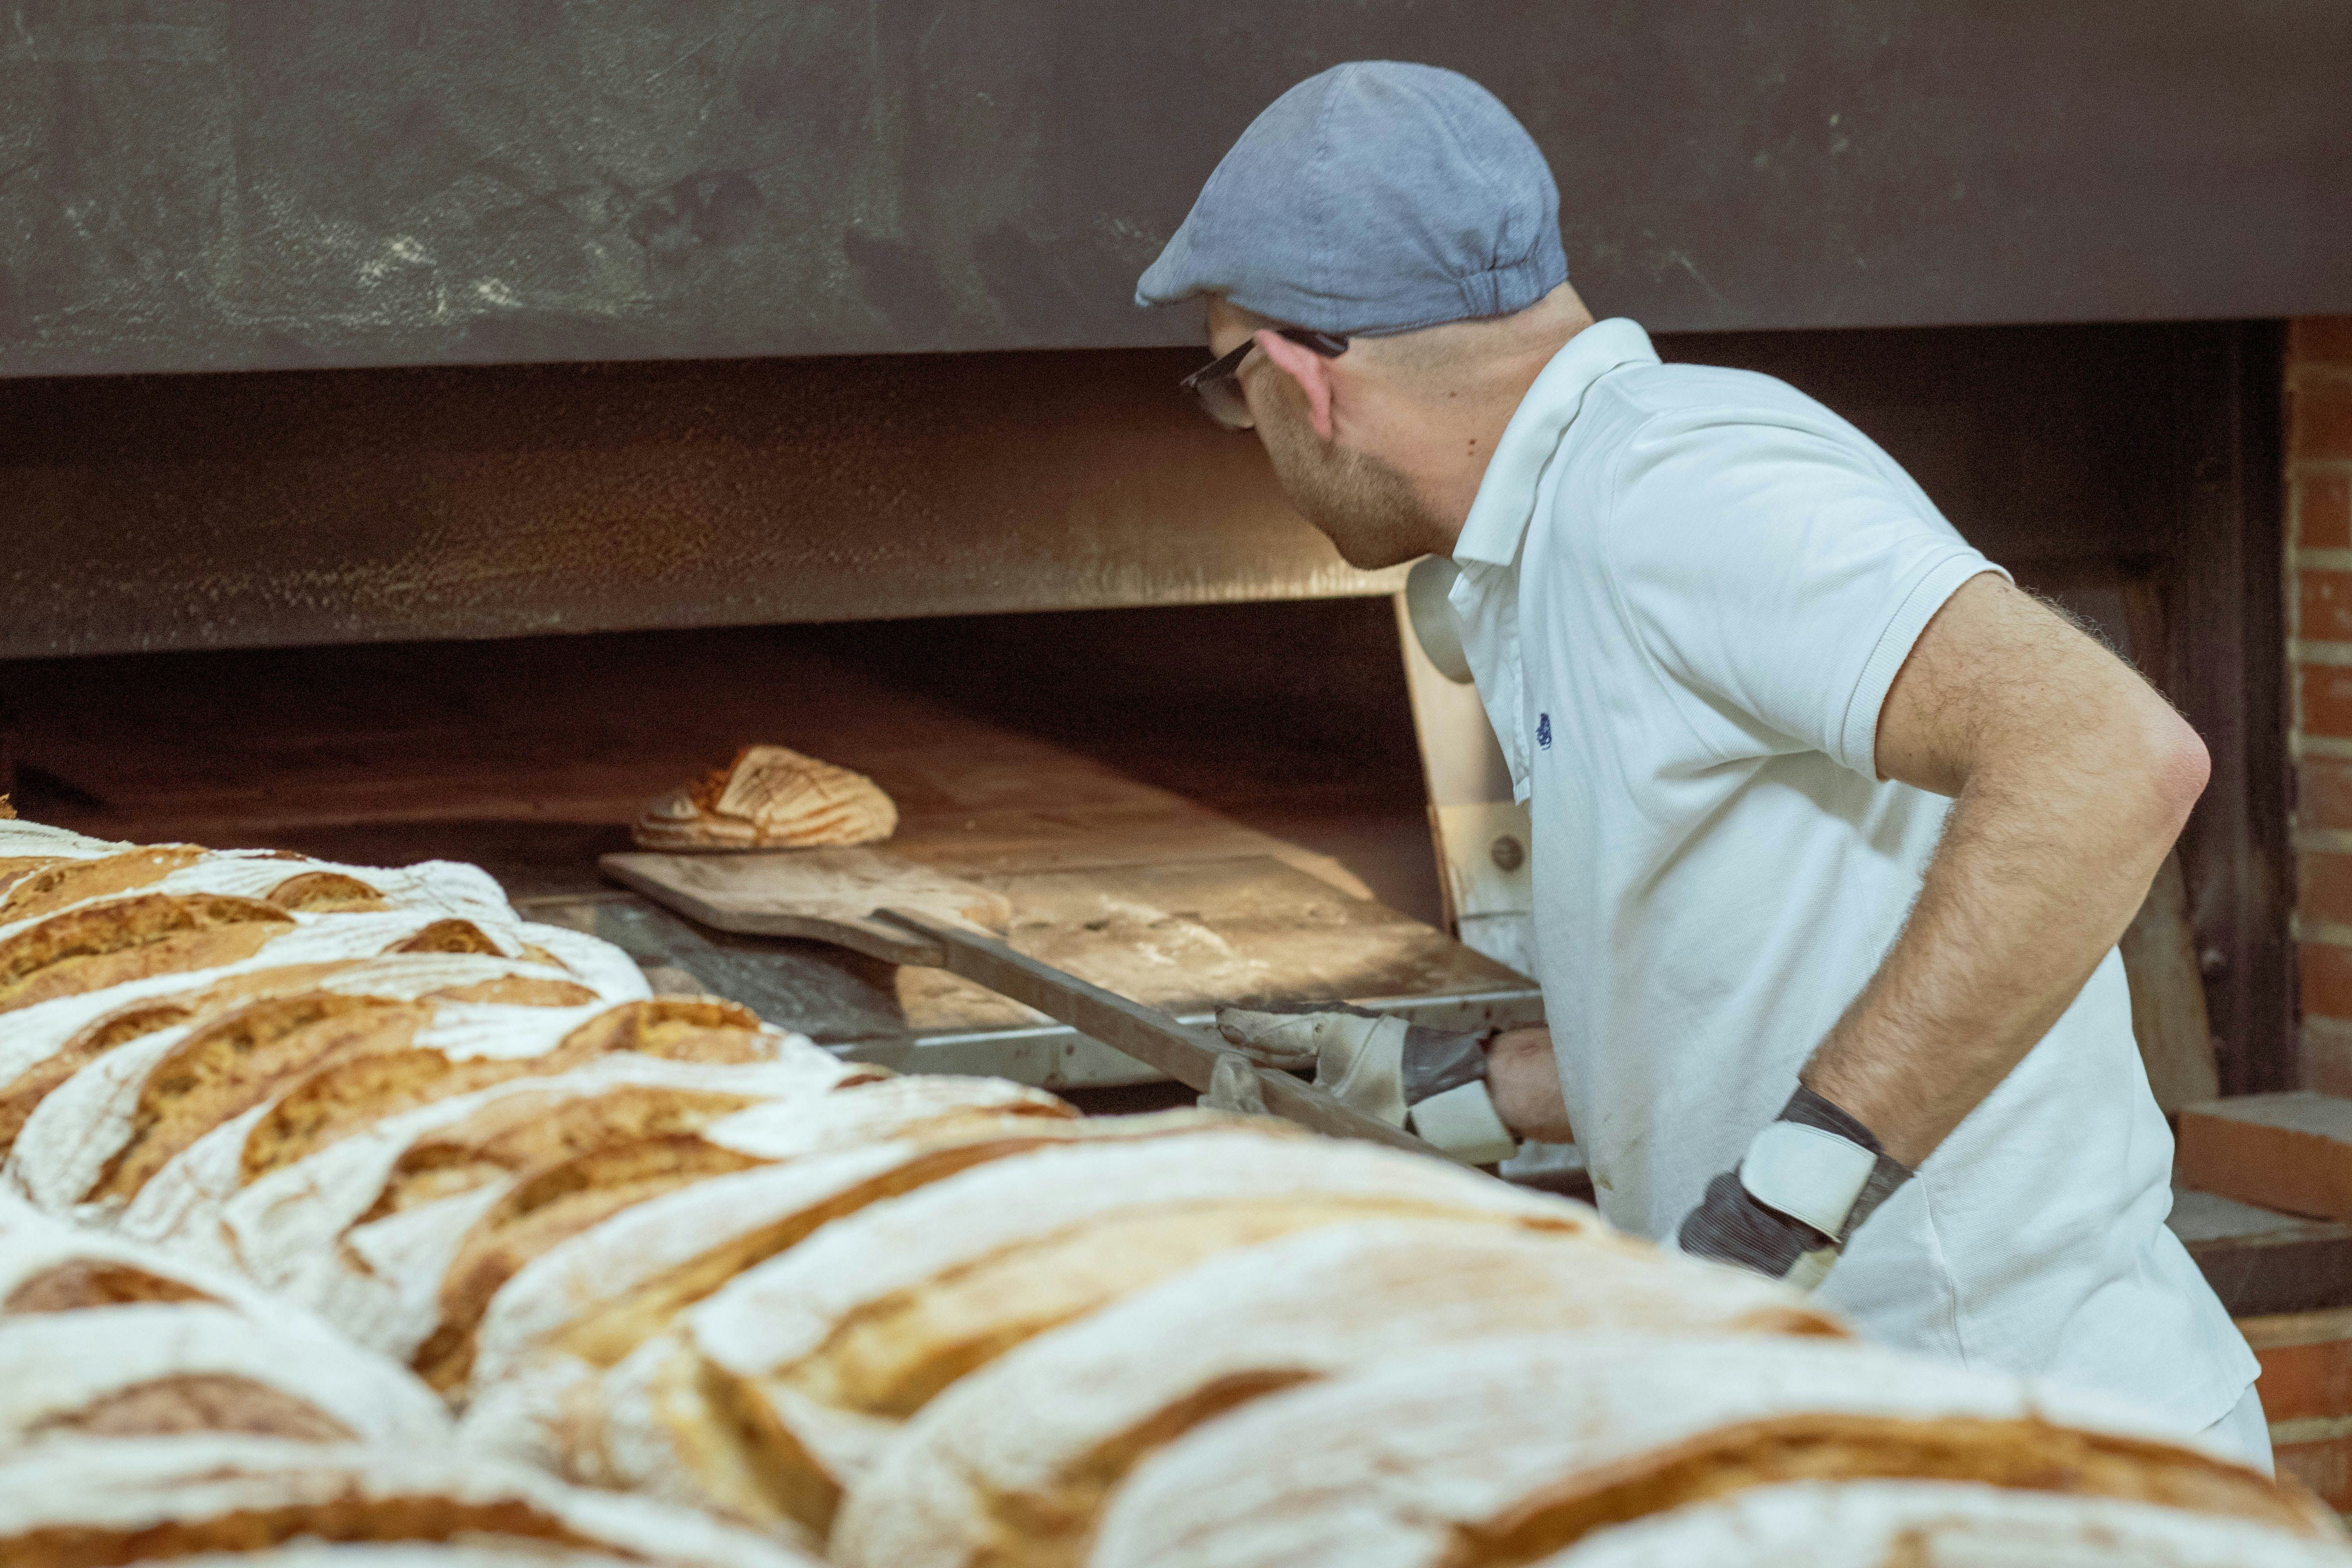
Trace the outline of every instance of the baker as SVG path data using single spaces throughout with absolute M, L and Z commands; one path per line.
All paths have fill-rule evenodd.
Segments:
M 1567 279 L 1554 182 L 1535 143 L 1499 100 L 1463 76 L 1426 66 L 1366 61 L 1331 68 L 1286 91 L 1246 129 L 1138 288 L 1142 304 L 1205 299 L 1213 362 L 1185 384 L 1218 423 L 1257 435 L 1290 501 L 1358 568 L 1451 556 L 1462 641 L 1532 827 L 1535 948 L 1549 1028 L 1465 1040 L 1345 1010 L 1223 1015 L 1225 1036 L 1266 1061 L 1306 1066 L 1349 1102 L 1488 1158 L 1521 1137 L 1580 1144 L 1609 1219 L 1686 1251 L 1809 1286 L 1881 1342 L 2128 1395 L 2268 1465 L 2254 1359 L 2166 1221 L 2172 1143 L 2138 1059 L 2117 943 L 2208 778 L 2197 735 L 2128 666 L 1966 543 L 1900 466 L 1837 414 L 1767 375 L 1663 362 L 1635 321 L 1592 319 Z

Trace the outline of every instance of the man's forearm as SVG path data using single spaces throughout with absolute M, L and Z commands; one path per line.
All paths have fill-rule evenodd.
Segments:
M 2009 763 L 1985 765 L 1962 788 L 1906 927 L 1869 984 L 1816 1051 L 1801 1079 L 1872 1130 L 1894 1159 L 1915 1168 L 2006 1076 L 2063 1013 L 2132 919 L 2202 781 L 2202 751 L 2167 729 L 2168 717 L 2142 709 Z
M 1574 1142 L 1549 1029 L 1539 1026 L 1502 1031 L 1487 1047 L 1487 1086 L 1496 1111 L 1514 1136 L 1523 1141 L 1559 1143 Z

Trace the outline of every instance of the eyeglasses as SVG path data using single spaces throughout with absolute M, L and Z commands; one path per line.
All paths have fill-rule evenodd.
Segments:
M 1204 415 L 1222 428 L 1237 432 L 1251 429 L 1255 423 L 1237 379 L 1241 366 L 1256 344 L 1255 333 L 1239 346 L 1181 381 L 1180 389 L 1192 398 Z M 1300 328 L 1278 328 L 1277 334 L 1326 358 L 1336 358 L 1347 350 L 1349 339 Z

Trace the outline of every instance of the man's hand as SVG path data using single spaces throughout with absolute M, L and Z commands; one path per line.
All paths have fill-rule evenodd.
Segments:
M 1412 1131 L 1469 1163 L 1492 1163 L 1509 1157 L 1517 1142 L 1498 1113 L 1487 1086 L 1489 1031 L 1454 1033 L 1411 1026 L 1403 1018 L 1339 1004 L 1296 1008 L 1220 1008 L 1217 1026 L 1227 1041 L 1263 1065 L 1294 1070 L 1314 1068 L 1316 1086 L 1359 1110 Z

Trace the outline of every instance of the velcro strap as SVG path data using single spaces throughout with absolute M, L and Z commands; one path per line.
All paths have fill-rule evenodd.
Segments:
M 1509 1158 L 1517 1150 L 1517 1142 L 1496 1111 L 1485 1080 L 1474 1080 L 1417 1102 L 1411 1107 L 1411 1127 L 1419 1136 L 1452 1157 L 1472 1165 L 1494 1164 Z
M 1877 1165 L 1878 1156 L 1870 1150 L 1833 1133 L 1791 1121 L 1775 1121 L 1758 1132 L 1738 1171 L 1741 1184 L 1758 1202 L 1832 1238 L 1841 1238 L 1848 1216 Z

